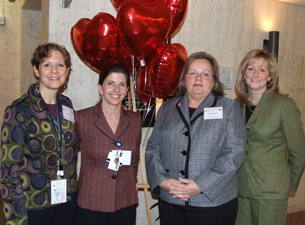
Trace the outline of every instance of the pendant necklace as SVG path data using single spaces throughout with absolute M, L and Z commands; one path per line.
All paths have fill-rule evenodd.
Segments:
M 253 110 L 250 109 L 252 108 L 248 105 L 247 105 L 250 112 L 253 113 L 253 111 L 254 111 L 256 106 L 255 105 Z

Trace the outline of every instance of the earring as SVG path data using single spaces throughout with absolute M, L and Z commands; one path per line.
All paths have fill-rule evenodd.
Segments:
M 40 78 L 36 77 L 36 84 L 39 84 L 39 79 Z
M 65 79 L 64 86 L 65 91 L 67 88 L 67 81 Z
M 271 85 L 270 81 L 267 81 L 267 87 L 269 88 Z

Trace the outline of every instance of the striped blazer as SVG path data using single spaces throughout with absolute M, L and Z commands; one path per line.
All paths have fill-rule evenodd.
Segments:
M 136 188 L 136 180 L 139 157 L 139 152 L 141 140 L 141 116 L 137 113 L 121 109 L 121 116 L 118 127 L 115 134 L 113 132 L 107 122 L 102 110 L 102 100 L 93 107 L 77 111 L 75 116 L 77 132 L 79 137 L 79 144 L 81 152 L 81 167 L 79 177 L 78 205 L 83 208 L 95 211 L 106 212 L 112 212 L 136 204 L 138 200 Z M 106 160 L 109 152 L 117 147 L 112 144 L 116 141 L 122 141 L 122 150 L 132 150 L 131 166 L 121 166 L 118 171 L 109 170 Z

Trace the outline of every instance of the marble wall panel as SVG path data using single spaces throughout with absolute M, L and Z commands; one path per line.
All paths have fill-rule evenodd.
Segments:
M 11 104 L 13 100 L 17 98 L 20 94 L 19 89 L 20 60 L 20 31 L 21 17 L 20 0 L 12 3 L 8 1 L 4 1 L 0 7 L 1 13 L 3 9 L 5 20 L 5 25 L 0 25 L 0 122 L 2 123 L 3 114 L 5 109 L 7 105 Z
M 30 85 L 36 80 L 33 74 L 33 69 L 30 61 L 35 48 L 40 44 L 41 17 L 41 11 L 29 10 L 24 9 L 22 10 L 21 41 L 21 53 L 20 57 L 21 61 L 20 69 L 21 67 L 20 80 L 20 94 L 26 93 Z

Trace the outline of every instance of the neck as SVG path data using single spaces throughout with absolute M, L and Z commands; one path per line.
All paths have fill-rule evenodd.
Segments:
M 198 107 L 202 102 L 205 98 L 206 97 L 202 98 L 195 98 L 188 96 L 189 100 L 189 107 L 192 108 L 198 108 Z
M 41 95 L 44 100 L 45 103 L 48 104 L 56 104 L 56 100 L 57 92 L 52 94 L 48 94 L 40 91 Z
M 115 106 L 110 105 L 110 106 L 105 104 L 103 100 L 102 102 L 102 109 L 105 117 L 108 118 L 120 118 L 121 109 L 121 105 Z
M 255 92 L 257 91 L 249 91 L 249 97 L 248 99 L 251 103 L 251 105 L 256 106 L 260 100 L 263 95 L 263 92 L 259 91 Z

